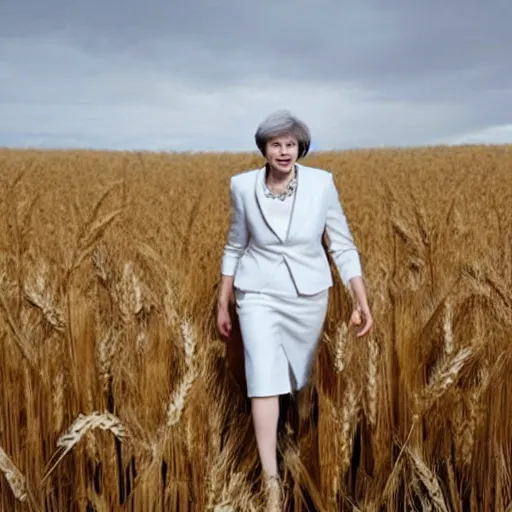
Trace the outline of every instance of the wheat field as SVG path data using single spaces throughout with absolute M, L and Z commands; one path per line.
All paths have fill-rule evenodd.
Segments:
M 173 154 L 1 150 L 0 155 L 0 499 L 1 511 L 261 511 L 258 459 L 244 383 L 240 334 L 227 345 L 219 340 L 215 329 L 215 305 L 222 249 L 229 222 L 229 176 L 263 164 L 257 154 Z M 512 360 L 512 145 L 346 151 L 311 155 L 303 163 L 332 170 L 362 261 L 376 328 L 367 339 L 357 339 L 347 325 L 351 310 L 349 296 L 337 276 L 310 386 L 294 399 L 282 399 L 279 448 L 288 511 L 512 511 L 512 382 L 507 376 Z

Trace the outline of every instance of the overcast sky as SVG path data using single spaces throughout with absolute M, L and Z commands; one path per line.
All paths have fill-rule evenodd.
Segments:
M 320 149 L 478 142 L 512 142 L 512 0 L 250 0 L 0 0 L 0 146 L 71 147 L 166 150 L 252 150 L 255 127 L 271 111 L 284 108 L 296 113 L 311 127 L 314 148 Z

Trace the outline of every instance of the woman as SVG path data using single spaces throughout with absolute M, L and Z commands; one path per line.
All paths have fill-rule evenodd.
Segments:
M 311 134 L 305 124 L 285 110 L 269 115 L 259 126 L 255 135 L 256 144 L 267 161 L 263 168 L 244 172 L 233 176 L 230 183 L 231 205 L 231 223 L 227 242 L 223 252 L 217 321 L 218 329 L 222 336 L 229 338 L 232 326 L 228 304 L 235 298 L 244 348 L 246 379 L 259 455 L 264 476 L 270 488 L 277 488 L 279 482 L 276 451 L 279 410 L 279 396 L 299 390 L 306 384 L 323 326 L 328 304 L 328 291 L 333 282 L 327 257 L 322 244 L 322 236 L 326 231 L 329 250 L 344 283 L 349 287 L 356 304 L 350 322 L 362 326 L 357 336 L 363 336 L 370 331 L 373 322 L 366 295 L 359 256 L 346 220 L 332 176 L 329 172 L 297 164 L 297 160 L 308 154 Z

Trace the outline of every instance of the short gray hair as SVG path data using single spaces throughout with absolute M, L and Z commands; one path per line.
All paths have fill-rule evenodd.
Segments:
M 258 148 L 264 156 L 267 142 L 273 138 L 287 134 L 293 135 L 297 139 L 299 148 L 298 154 L 298 158 L 305 157 L 309 152 L 311 141 L 311 136 L 307 125 L 289 112 L 285 110 L 280 110 L 269 115 L 259 125 L 255 134 L 255 141 Z

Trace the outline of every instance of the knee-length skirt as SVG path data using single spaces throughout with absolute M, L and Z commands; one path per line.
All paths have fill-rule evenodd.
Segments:
M 325 318 L 328 304 L 328 289 L 314 295 L 298 296 L 236 290 L 236 306 L 244 349 L 245 372 L 247 387 L 247 395 L 252 398 L 285 394 L 301 389 L 308 381 Z

